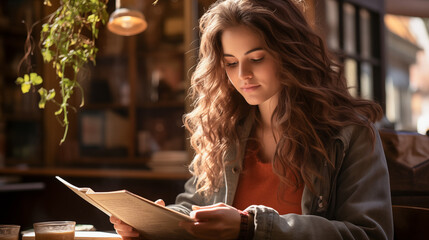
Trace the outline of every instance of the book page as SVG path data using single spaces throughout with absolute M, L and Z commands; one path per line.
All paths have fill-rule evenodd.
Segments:
M 69 183 L 60 177 L 55 177 L 74 192 L 109 216 L 113 215 L 139 231 L 144 238 L 150 240 L 162 240 L 166 239 L 173 240 L 192 240 L 196 239 L 179 226 L 180 221 L 195 221 L 188 216 L 155 203 L 142 197 L 125 190 L 106 192 L 95 192 L 89 188 L 79 188 Z
M 159 205 L 155 203 L 125 190 L 121 191 L 119 191 L 104 193 L 88 193 L 87 195 L 106 209 L 108 209 L 110 213 L 138 230 L 146 239 L 195 239 L 182 228 L 178 226 L 181 221 L 193 221 L 193 219 L 188 216 Z
M 110 217 L 111 215 L 111 213 L 105 209 L 86 195 L 88 193 L 94 192 L 92 189 L 88 188 L 79 188 L 71 184 L 60 177 L 58 176 L 55 178 L 64 184 L 70 189 L 82 198 L 97 208 L 102 211 Z

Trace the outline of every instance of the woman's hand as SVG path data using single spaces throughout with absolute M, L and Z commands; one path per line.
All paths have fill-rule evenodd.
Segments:
M 112 216 L 110 217 L 110 221 L 113 225 L 114 223 L 114 228 L 118 234 L 122 237 L 123 240 L 131 240 L 131 239 L 139 237 L 139 232 L 134 229 L 130 226 L 114 216 Z
M 219 203 L 214 205 L 200 207 L 198 206 L 193 206 L 193 210 L 190 215 L 190 216 L 196 220 L 195 222 L 182 222 L 181 225 L 183 227 L 191 234 L 199 239 L 209 240 L 214 239 L 237 239 L 239 235 L 240 227 L 240 214 L 238 210 L 230 206 L 223 203 Z
M 110 221 L 113 225 L 114 223 L 114 228 L 119 235 L 121 236 L 123 240 L 130 240 L 134 238 L 138 238 L 140 234 L 139 233 L 139 232 L 127 224 L 123 222 L 119 219 L 114 216 L 112 216 L 110 217 Z M 160 205 L 165 206 L 165 205 L 164 201 L 160 199 L 160 200 L 155 201 L 155 203 Z

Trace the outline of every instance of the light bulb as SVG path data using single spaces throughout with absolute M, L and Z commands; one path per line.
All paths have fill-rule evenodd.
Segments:
M 128 16 L 123 16 L 125 17 L 119 17 L 121 18 L 117 19 L 120 23 L 123 28 L 127 28 L 128 29 L 133 27 L 134 23 L 131 21 L 133 20 L 132 17 Z
M 141 12 L 124 8 L 121 8 L 114 11 L 111 15 L 107 26 L 110 31 L 117 34 L 125 36 L 129 36 L 137 34 L 143 32 L 147 27 L 147 23 L 144 16 Z

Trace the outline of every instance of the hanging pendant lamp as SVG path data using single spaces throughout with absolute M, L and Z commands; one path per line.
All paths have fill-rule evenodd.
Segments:
M 134 10 L 127 8 L 121 8 L 120 0 L 116 0 L 116 9 L 110 16 L 109 23 L 108 21 L 107 27 L 110 31 L 116 34 L 126 36 L 130 36 L 138 34 L 144 31 L 147 27 L 147 23 L 144 16 L 140 11 Z

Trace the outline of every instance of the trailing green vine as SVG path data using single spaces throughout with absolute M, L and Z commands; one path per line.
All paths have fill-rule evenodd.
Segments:
M 83 90 L 77 79 L 77 74 L 84 64 L 91 61 L 95 64 L 95 58 L 98 50 L 95 45 L 95 41 L 98 37 L 98 25 L 100 21 L 105 24 L 108 18 L 108 14 L 106 8 L 107 0 L 61 0 L 59 8 L 52 14 L 47 23 L 43 24 L 40 37 L 41 47 L 41 51 L 44 62 L 51 63 L 55 71 L 58 81 L 60 89 L 60 94 L 56 93 L 55 89 L 48 90 L 42 87 L 43 80 L 41 76 L 33 72 L 17 78 L 16 83 L 21 85 L 21 90 L 24 94 L 30 91 L 31 88 L 37 89 L 40 96 L 39 108 L 44 108 L 47 102 L 52 102 L 58 106 L 55 115 L 64 128 L 64 133 L 60 143 L 61 144 L 65 141 L 67 134 L 69 125 L 68 114 L 69 108 L 74 109 L 74 107 L 69 105 L 69 101 L 75 89 L 79 89 L 82 93 L 82 97 L 80 107 L 84 105 L 84 97 Z M 44 5 L 51 6 L 50 0 L 45 0 Z M 55 100 L 58 94 L 62 100 L 59 101 Z
M 82 97 L 80 107 L 84 106 L 84 97 L 83 90 L 77 79 L 77 75 L 79 71 L 87 62 L 92 61 L 95 65 L 95 59 L 98 49 L 95 45 L 95 41 L 98 37 L 98 25 L 100 21 L 104 25 L 108 19 L 107 6 L 108 0 L 60 0 L 60 6 L 50 17 L 47 23 L 43 24 L 40 37 L 41 47 L 41 51 L 44 62 L 51 63 L 56 75 L 60 89 L 60 101 L 56 100 L 58 97 L 55 89 L 46 89 L 41 86 L 43 82 L 43 78 L 35 72 L 28 73 L 23 76 L 16 79 L 16 83 L 21 86 L 21 90 L 23 94 L 27 93 L 32 89 L 37 90 L 40 96 L 38 107 L 44 109 L 47 102 L 51 102 L 58 106 L 55 116 L 64 128 L 64 133 L 60 143 L 61 144 L 65 141 L 68 131 L 69 124 L 68 115 L 68 111 L 75 108 L 68 103 L 75 89 L 79 89 L 82 93 Z M 30 28 L 28 34 L 26 45 L 27 51 L 21 63 L 25 61 L 29 61 L 29 56 L 32 51 L 31 32 L 32 28 Z M 44 4 L 52 7 L 51 0 L 44 0 Z M 157 4 L 159 0 L 154 0 L 153 5 Z M 32 66 L 28 62 L 27 66 Z

